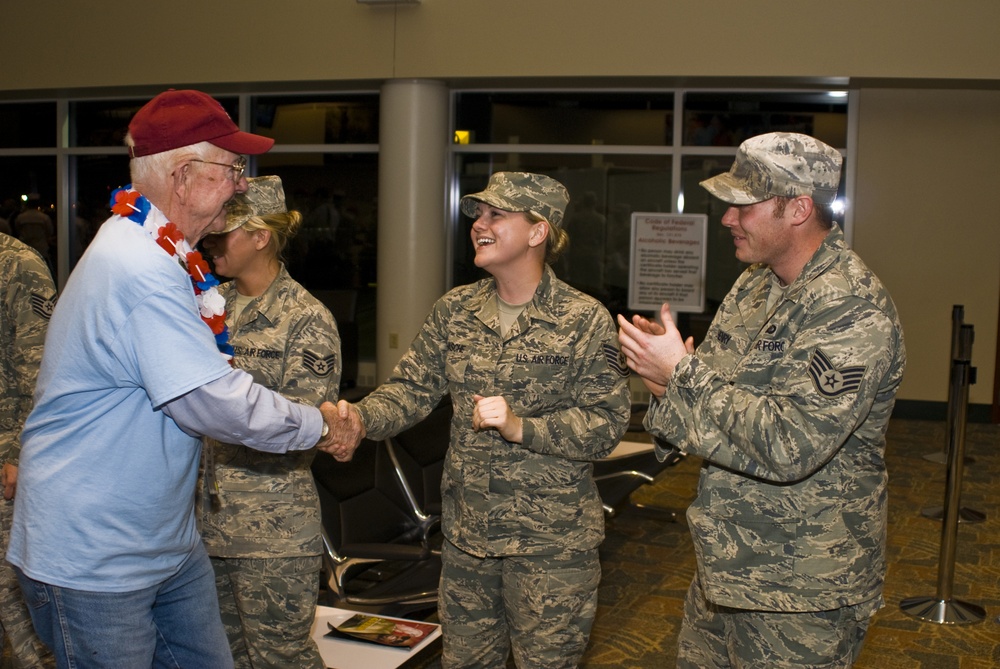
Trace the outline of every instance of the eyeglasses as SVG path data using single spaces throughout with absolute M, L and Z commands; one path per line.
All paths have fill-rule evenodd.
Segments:
M 190 161 L 221 166 L 228 168 L 232 170 L 232 178 L 234 182 L 239 182 L 245 171 L 247 164 L 247 158 L 241 155 L 233 164 L 209 161 L 194 158 Z

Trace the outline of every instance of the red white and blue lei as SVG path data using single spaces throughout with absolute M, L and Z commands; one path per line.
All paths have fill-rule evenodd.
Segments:
M 228 343 L 229 332 L 225 322 L 225 299 L 218 290 L 219 281 L 213 276 L 207 263 L 200 252 L 192 248 L 174 223 L 167 221 L 160 211 L 155 210 L 165 222 L 162 226 L 154 220 L 157 216 L 148 216 L 154 209 L 147 199 L 129 185 L 112 191 L 110 203 L 111 212 L 139 224 L 157 244 L 177 260 L 181 267 L 189 274 L 201 318 L 211 329 L 220 352 L 231 364 L 233 355 L 233 347 Z

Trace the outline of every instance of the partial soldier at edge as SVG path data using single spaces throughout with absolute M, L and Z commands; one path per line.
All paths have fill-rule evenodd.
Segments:
M 0 284 L 3 292 L 0 301 L 0 391 L 0 457 L 4 498 L 0 512 L 0 541 L 5 547 L 9 538 L 17 480 L 20 449 L 20 433 L 32 406 L 32 397 L 42 355 L 46 330 L 56 299 L 56 289 L 45 261 L 35 249 L 6 234 L 0 234 Z M 55 659 L 36 634 L 14 570 L 3 558 L 0 562 L 0 626 L 10 644 L 12 662 L 15 667 L 55 667 Z

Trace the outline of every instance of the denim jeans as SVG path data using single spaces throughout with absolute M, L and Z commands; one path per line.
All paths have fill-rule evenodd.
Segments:
M 212 566 L 201 543 L 174 575 L 162 583 L 142 590 L 121 593 L 84 591 L 49 585 L 29 578 L 18 569 L 18 576 L 38 635 L 54 651 L 59 669 L 232 669 L 233 662 L 225 632 L 221 622 Z

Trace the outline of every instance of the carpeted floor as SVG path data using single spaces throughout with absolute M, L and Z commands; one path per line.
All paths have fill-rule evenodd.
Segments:
M 856 669 L 989 669 L 1000 667 L 1000 488 L 1000 425 L 968 424 L 966 432 L 966 454 L 976 460 L 965 467 L 962 506 L 986 514 L 985 522 L 959 524 L 952 597 L 986 608 L 986 620 L 972 625 L 942 625 L 922 621 L 902 612 L 899 603 L 908 597 L 938 596 L 938 569 L 942 523 L 922 516 L 924 507 L 943 506 L 946 466 L 926 460 L 924 455 L 945 450 L 946 436 L 943 422 L 896 420 L 890 425 L 887 455 L 890 477 L 889 567 L 885 595 L 887 606 L 877 614 Z M 683 599 L 694 570 L 693 550 L 682 512 L 676 524 L 634 508 L 627 508 L 607 524 L 607 537 L 601 551 L 603 571 L 598 615 L 582 668 L 589 669 L 673 668 Z M 693 498 L 700 461 L 690 457 L 660 475 L 655 483 L 632 495 L 634 501 L 682 511 Z M 425 669 L 438 669 L 438 659 L 420 663 Z
M 943 625 L 925 622 L 902 612 L 899 603 L 909 597 L 937 597 L 939 559 L 942 523 L 922 516 L 924 507 L 943 506 L 946 466 L 926 460 L 923 455 L 944 450 L 946 436 L 943 422 L 899 420 L 892 422 L 888 436 L 887 456 L 890 478 L 889 566 L 885 593 L 886 607 L 877 615 L 855 669 L 983 669 L 1000 667 L 1000 490 L 996 485 L 1000 474 L 1000 425 L 968 424 L 966 432 L 965 453 L 976 460 L 964 468 L 962 506 L 986 514 L 985 522 L 959 524 L 952 597 L 986 608 L 987 618 L 974 625 Z M 629 508 L 609 523 L 602 554 L 604 571 L 600 594 L 600 607 L 589 650 L 582 665 L 589 669 L 673 667 L 683 599 L 694 569 L 693 551 L 685 522 L 670 525 Z M 689 458 L 660 476 L 655 484 L 634 494 L 635 501 L 683 509 L 693 498 L 700 460 Z

